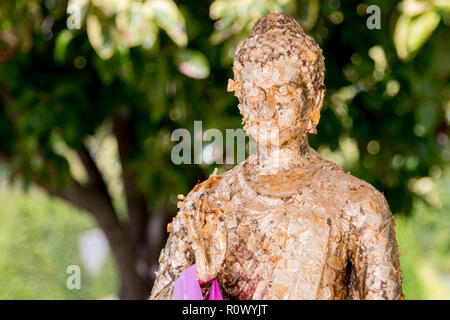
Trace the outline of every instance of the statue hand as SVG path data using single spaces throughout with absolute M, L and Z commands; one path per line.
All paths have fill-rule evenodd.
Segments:
M 208 193 L 204 193 L 196 204 L 194 214 L 189 223 L 190 234 L 193 248 L 195 255 L 195 262 L 197 266 L 197 274 L 200 281 L 208 281 L 217 277 L 224 264 L 227 247 L 227 232 L 224 221 L 222 208 L 216 205 L 208 203 Z

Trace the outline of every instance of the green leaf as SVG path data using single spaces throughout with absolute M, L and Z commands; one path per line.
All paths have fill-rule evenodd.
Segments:
M 93 14 L 89 14 L 87 18 L 87 32 L 89 40 L 92 46 L 96 52 L 102 59 L 107 60 L 111 58 L 114 53 L 116 46 L 116 42 L 114 32 L 115 31 L 114 26 L 106 21 L 101 22 L 97 16 Z
M 393 38 L 395 47 L 400 60 L 407 61 L 413 58 L 430 37 L 439 24 L 441 17 L 434 9 L 423 12 L 424 13 L 412 17 L 405 14 L 401 14 L 396 24 Z
M 153 20 L 146 17 L 145 13 L 142 9 L 142 4 L 136 4 L 129 9 L 129 10 L 118 13 L 115 19 L 117 28 L 121 34 L 123 42 L 129 47 L 133 47 L 142 45 L 146 48 L 150 48 L 154 43 L 157 37 L 158 29 Z
M 131 6 L 134 1 L 130 0 L 91 0 L 92 4 L 93 4 L 103 12 L 106 16 L 110 17 L 115 15 L 126 10 Z
M 208 60 L 201 52 L 194 50 L 183 50 L 178 52 L 176 56 L 176 60 L 178 69 L 184 74 L 189 77 L 197 79 L 203 79 L 208 77 L 210 72 L 210 68 Z
M 184 18 L 182 14 L 176 5 L 172 0 L 152 0 L 146 2 L 143 7 L 144 12 L 151 12 L 153 16 L 156 20 L 158 26 L 164 30 L 169 36 L 178 46 L 182 47 L 186 46 L 188 41 L 186 32 L 185 27 L 185 22 Z
M 68 29 L 64 29 L 66 30 L 61 31 L 58 35 L 55 42 L 54 57 L 56 62 L 61 64 L 65 61 L 66 57 L 67 49 L 70 42 L 74 37 L 74 35 L 72 31 Z
M 320 7 L 318 0 L 300 0 L 299 2 L 298 0 L 299 14 L 299 21 L 302 27 L 307 31 L 311 30 L 315 25 L 317 21 L 319 15 Z
M 215 24 L 215 29 L 210 38 L 211 44 L 218 44 L 231 37 L 240 33 L 244 30 L 249 31 L 256 20 L 273 10 L 276 10 L 288 14 L 292 14 L 297 6 L 297 2 L 293 0 L 285 0 L 281 1 L 269 0 L 215 0 L 210 7 L 210 18 L 214 20 L 219 20 Z M 302 14 L 301 18 L 302 24 L 307 23 L 307 29 L 314 24 L 317 18 L 319 8 L 317 0 L 309 1 L 301 1 L 298 5 L 301 9 Z
M 413 18 L 410 24 L 410 34 L 408 38 L 408 51 L 413 52 L 418 51 L 425 43 L 432 34 L 438 25 L 440 21 L 440 16 L 435 10 L 430 10 L 417 17 Z

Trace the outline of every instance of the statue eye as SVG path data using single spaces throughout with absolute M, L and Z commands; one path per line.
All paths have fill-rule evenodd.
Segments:
M 288 85 L 283 85 L 278 88 L 278 92 L 283 95 L 289 94 L 288 93 Z

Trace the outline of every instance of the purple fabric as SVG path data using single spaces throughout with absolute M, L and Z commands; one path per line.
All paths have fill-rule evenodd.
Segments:
M 196 270 L 196 266 L 194 263 L 193 265 L 184 270 L 180 275 L 175 281 L 174 286 L 173 300 L 203 300 L 203 297 L 199 282 L 197 278 Z M 213 282 L 208 300 L 223 300 L 216 278 Z
M 208 301 L 209 300 L 223 300 L 223 298 L 221 294 L 217 279 L 216 278 L 213 282 L 209 297 Z
M 197 279 L 196 270 L 196 266 L 194 264 L 183 271 L 180 275 L 176 280 L 174 284 L 173 300 L 203 300 L 203 297 L 201 289 Z

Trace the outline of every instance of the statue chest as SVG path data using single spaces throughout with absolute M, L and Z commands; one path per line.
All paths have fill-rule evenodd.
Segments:
M 228 245 L 225 270 L 222 275 L 222 284 L 230 295 L 238 299 L 316 299 L 321 289 L 324 270 L 330 255 L 330 241 L 332 241 L 332 221 L 326 215 L 322 208 L 291 202 L 285 199 L 277 203 L 267 203 L 263 204 L 244 202 L 231 215 L 227 215 L 228 233 Z

